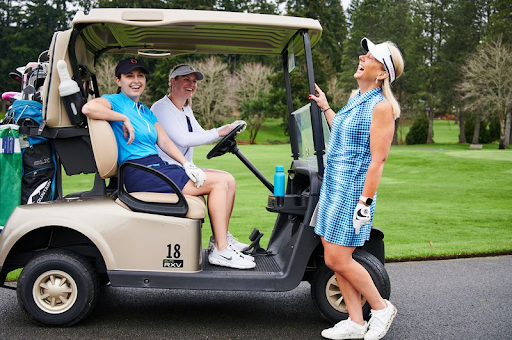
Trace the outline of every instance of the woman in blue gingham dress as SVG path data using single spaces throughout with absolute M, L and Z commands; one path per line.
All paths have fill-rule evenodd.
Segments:
M 370 127 L 374 107 L 379 103 L 385 100 L 382 94 L 382 89 L 378 87 L 363 94 L 358 93 L 355 97 L 351 98 L 346 106 L 339 111 L 333 118 L 327 156 L 327 162 L 324 174 L 324 178 L 321 190 L 315 233 L 323 237 L 328 242 L 346 246 L 361 246 L 369 239 L 371 223 L 367 223 L 360 228 L 360 233 L 356 235 L 352 223 L 353 214 L 357 204 L 357 200 L 363 191 L 367 171 L 371 160 L 370 145 Z M 371 205 L 371 215 L 373 218 L 376 194 Z
M 367 340 L 383 338 L 396 314 L 396 307 L 386 300 L 382 298 L 367 270 L 351 257 L 355 249 L 369 240 L 376 199 L 376 192 L 389 151 L 394 131 L 394 120 L 399 116 L 400 108 L 390 89 L 390 85 L 403 71 L 403 60 L 397 46 L 389 42 L 375 45 L 365 38 L 360 43 L 367 53 L 360 56 L 358 68 L 354 76 L 359 86 L 358 92 L 337 114 L 331 109 L 322 90 L 316 85 L 316 95 L 310 95 L 324 113 L 331 130 L 324 176 L 320 194 L 315 231 L 321 238 L 324 250 L 324 260 L 326 265 L 333 270 L 349 314 L 348 319 L 340 322 L 333 327 L 322 331 L 322 336 L 331 339 L 346 339 L 363 338 Z M 371 307 L 372 316 L 369 322 L 364 321 L 361 305 L 361 294 L 365 297 Z

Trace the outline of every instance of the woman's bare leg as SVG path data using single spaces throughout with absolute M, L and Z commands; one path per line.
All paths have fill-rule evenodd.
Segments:
M 356 247 L 346 247 L 326 242 L 322 236 L 322 241 L 324 248 L 324 256 L 326 265 L 335 272 L 342 293 L 348 309 L 350 318 L 355 322 L 362 325 L 364 323 L 361 306 L 361 294 L 365 297 L 372 309 L 376 310 L 386 308 L 387 305 L 377 289 L 366 269 L 351 257 Z
M 236 190 L 236 182 L 234 177 L 229 173 L 221 170 L 213 169 L 203 169 L 205 173 L 214 173 L 222 175 L 228 183 L 228 189 L 226 209 L 227 209 L 227 215 L 226 225 L 229 225 L 229 222 L 234 206 Z
M 344 301 L 348 310 L 348 313 L 352 321 L 353 321 L 363 326 L 364 321 L 361 304 L 361 295 L 345 278 L 339 274 L 335 272 L 336 278 Z
M 215 239 L 215 245 L 218 251 L 223 251 L 228 246 L 227 233 L 229 220 L 227 212 L 228 196 L 228 182 L 225 175 L 210 172 L 206 174 L 206 179 L 203 185 L 199 188 L 194 187 L 193 182 L 189 181 L 182 190 L 184 194 L 197 196 L 200 195 L 208 195 L 208 207 L 210 219 L 212 225 L 212 229 Z

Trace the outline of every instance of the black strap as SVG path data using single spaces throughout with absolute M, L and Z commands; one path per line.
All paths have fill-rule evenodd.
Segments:
M 187 123 L 188 127 L 188 131 L 190 132 L 194 132 L 193 131 L 191 123 L 189 116 L 186 115 Z

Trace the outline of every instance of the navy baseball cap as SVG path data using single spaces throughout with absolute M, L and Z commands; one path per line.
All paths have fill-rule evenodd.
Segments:
M 135 58 L 128 58 L 119 62 L 115 70 L 115 75 L 119 78 L 121 74 L 126 74 L 134 70 L 135 69 L 140 68 L 145 74 L 149 74 L 150 73 L 148 69 L 143 65 L 141 61 Z

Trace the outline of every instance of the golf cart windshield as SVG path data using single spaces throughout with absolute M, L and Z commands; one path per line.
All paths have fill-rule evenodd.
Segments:
M 313 131 L 311 121 L 311 105 L 310 103 L 298 109 L 292 113 L 295 119 L 297 130 L 299 153 L 299 160 L 303 161 L 309 167 L 318 170 L 317 160 L 315 154 L 313 135 Z M 324 115 L 321 115 L 325 147 L 325 150 L 327 150 L 330 132 L 327 122 Z M 327 156 L 324 154 L 324 163 Z

